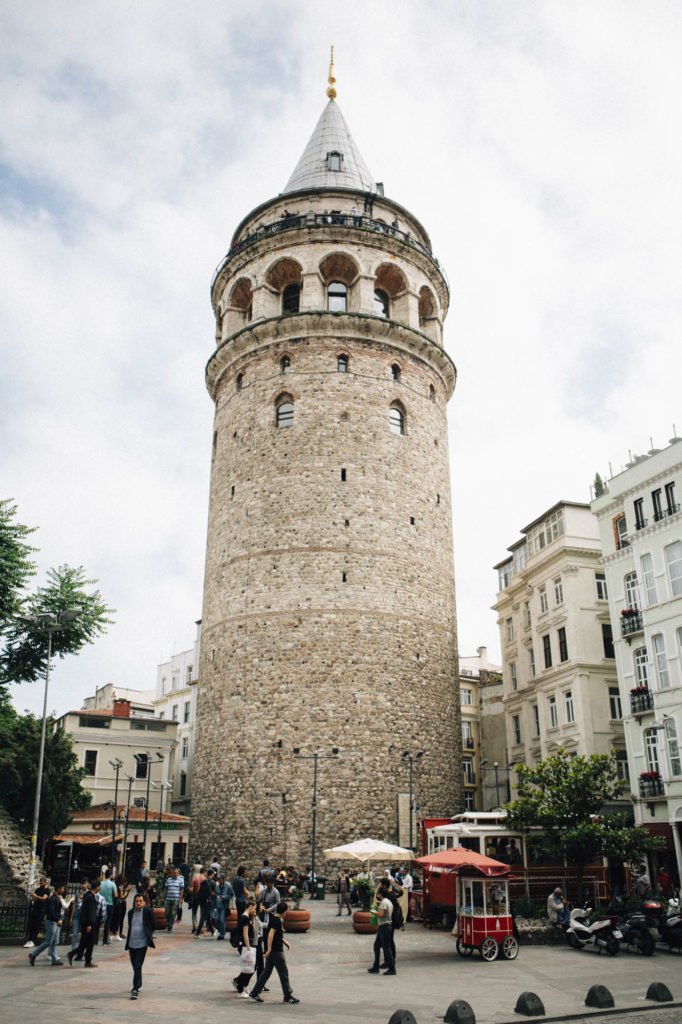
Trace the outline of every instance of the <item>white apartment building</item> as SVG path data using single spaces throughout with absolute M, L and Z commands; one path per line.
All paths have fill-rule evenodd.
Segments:
M 617 623 L 615 648 L 636 823 L 666 838 L 666 853 L 654 859 L 676 869 L 678 884 L 682 869 L 682 764 L 679 741 L 682 730 L 682 513 L 679 506 L 682 489 L 682 439 L 674 438 L 668 447 L 634 459 L 625 470 L 608 481 L 608 490 L 591 504 L 599 526 L 612 622 Z
M 153 703 L 155 714 L 161 719 L 177 722 L 177 744 L 174 761 L 174 775 L 171 781 L 173 787 L 169 804 L 175 814 L 189 815 L 191 807 L 192 769 L 194 741 L 201 622 L 197 621 L 195 644 L 189 649 L 172 656 L 170 660 L 157 666 L 156 688 Z
M 498 616 L 503 664 L 505 720 L 510 763 L 535 764 L 561 749 L 580 755 L 616 753 L 623 776 L 627 773 L 627 759 L 606 586 L 597 526 L 588 504 L 560 501 L 523 529 L 523 537 L 508 548 L 511 554 L 496 566 L 499 576 L 499 591 L 494 609 Z
M 486 699 L 491 689 L 501 687 L 502 667 L 489 662 L 486 647 L 480 646 L 474 656 L 463 656 L 459 658 L 459 672 L 462 742 L 462 759 L 464 782 L 464 811 L 479 810 L 483 809 L 484 789 L 488 770 L 486 757 L 492 763 L 496 757 L 486 749 L 484 754 L 483 742 L 485 723 L 483 717 L 487 703 Z M 501 758 L 506 766 L 506 752 Z M 492 738 L 492 732 L 489 728 L 489 743 Z M 504 737 L 500 749 L 504 749 Z

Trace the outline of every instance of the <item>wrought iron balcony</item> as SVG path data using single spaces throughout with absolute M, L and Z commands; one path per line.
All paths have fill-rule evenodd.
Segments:
M 665 796 L 665 789 L 663 781 L 659 778 L 649 778 L 639 777 L 639 794 L 641 799 L 651 799 Z
M 643 620 L 641 611 L 636 610 L 628 614 L 621 614 L 621 635 L 624 637 L 632 635 L 635 633 L 643 631 Z
M 647 689 L 645 689 L 638 693 L 630 693 L 631 714 L 635 715 L 644 713 L 653 709 L 654 705 L 653 693 Z

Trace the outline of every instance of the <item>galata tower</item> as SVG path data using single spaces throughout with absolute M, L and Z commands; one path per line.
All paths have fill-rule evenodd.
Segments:
M 317 872 L 325 848 L 366 836 L 393 842 L 405 840 L 411 778 L 415 845 L 417 815 L 450 815 L 462 810 L 462 770 L 446 407 L 455 387 L 456 369 L 443 347 L 443 324 L 450 302 L 447 282 L 422 225 L 408 210 L 386 197 L 362 158 L 337 104 L 332 62 L 326 107 L 282 193 L 262 203 L 241 221 L 211 284 L 217 343 L 206 367 L 206 384 L 215 406 L 192 801 L 192 855 L 203 859 L 219 852 L 225 864 L 271 862 L 310 865 L 314 817 Z

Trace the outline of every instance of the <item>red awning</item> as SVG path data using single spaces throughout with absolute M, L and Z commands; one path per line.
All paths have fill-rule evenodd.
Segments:
M 455 873 L 464 869 L 474 869 L 487 876 L 500 876 L 508 874 L 511 870 L 508 865 L 476 852 L 460 846 L 419 858 L 415 861 L 430 871 L 446 873 Z

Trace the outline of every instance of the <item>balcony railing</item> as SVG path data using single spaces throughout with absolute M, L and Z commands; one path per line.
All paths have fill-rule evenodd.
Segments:
M 473 738 L 468 737 L 464 739 L 463 745 L 467 749 L 475 749 L 475 742 Z
M 643 619 L 641 611 L 636 611 L 626 615 L 621 615 L 621 635 L 624 637 L 629 636 L 635 633 L 643 631 Z
M 631 713 L 634 715 L 641 714 L 648 711 L 653 710 L 654 702 L 653 693 L 647 689 L 643 692 L 630 694 Z
M 650 799 L 665 796 L 665 788 L 662 779 L 647 779 L 639 777 L 639 794 L 642 799 Z
M 635 531 L 639 531 L 647 527 L 648 521 L 645 517 L 635 522 Z
M 656 523 L 666 518 L 674 515 L 680 511 L 680 504 L 673 504 L 664 509 L 659 509 L 654 512 L 653 518 Z

